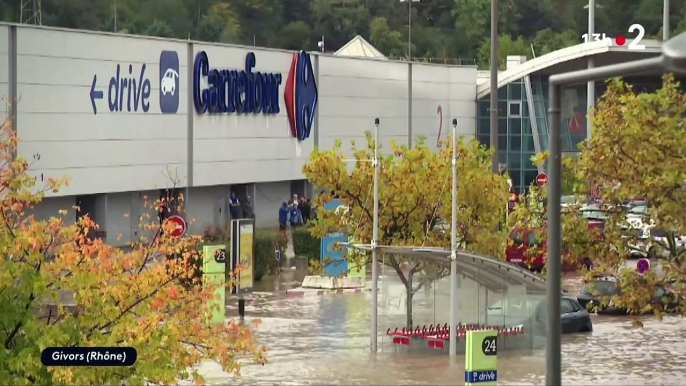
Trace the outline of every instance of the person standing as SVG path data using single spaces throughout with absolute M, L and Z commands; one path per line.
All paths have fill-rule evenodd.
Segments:
M 254 212 L 252 207 L 251 198 L 250 196 L 247 196 L 245 201 L 242 206 L 242 208 L 243 214 L 245 218 L 254 218 Z
M 230 199 L 230 208 L 229 208 L 232 219 L 240 219 L 241 205 L 239 200 L 236 196 L 235 192 L 231 192 Z
M 283 202 L 281 207 L 279 209 L 279 230 L 283 232 L 286 232 L 287 228 L 287 224 L 289 217 L 290 210 L 286 202 Z
M 298 210 L 297 203 L 290 200 L 289 205 L 289 217 L 291 228 L 294 229 L 298 224 Z
M 303 219 L 303 223 L 307 223 L 310 219 L 311 213 L 311 202 L 308 198 L 303 198 L 303 201 L 301 205 L 301 211 Z

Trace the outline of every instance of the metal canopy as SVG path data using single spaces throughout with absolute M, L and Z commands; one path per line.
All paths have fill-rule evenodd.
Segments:
M 490 290 L 497 291 L 506 291 L 509 285 L 521 285 L 525 286 L 527 293 L 546 293 L 546 282 L 540 277 L 525 269 L 500 260 L 496 258 L 468 251 L 457 251 L 457 258 L 458 273 L 477 282 Z M 427 260 L 449 265 L 451 253 L 450 249 L 406 246 L 380 246 L 376 246 L 380 253 L 392 254 Z M 373 249 L 371 244 L 363 244 L 341 243 L 341 245 L 352 249 L 371 252 Z

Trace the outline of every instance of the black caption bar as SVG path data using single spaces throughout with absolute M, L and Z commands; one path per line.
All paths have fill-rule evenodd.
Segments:
M 41 361 L 44 366 L 132 366 L 137 361 L 137 352 L 135 348 L 129 347 L 51 347 L 43 350 L 41 356 Z

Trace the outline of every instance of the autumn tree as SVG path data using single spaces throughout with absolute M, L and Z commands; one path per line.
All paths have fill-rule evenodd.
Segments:
M 450 247 L 450 231 L 438 225 L 441 219 L 449 224 L 451 220 L 451 167 L 452 147 L 449 139 L 442 143 L 439 152 L 430 151 L 421 137 L 412 148 L 391 143 L 389 153 L 380 156 L 379 245 Z M 368 132 L 365 146 L 359 148 L 353 143 L 351 155 L 345 155 L 339 140 L 331 150 L 315 150 L 302 170 L 313 185 L 334 193 L 348 207 L 347 211 L 323 210 L 323 204 L 332 198 L 325 193 L 317 199 L 317 218 L 310 228 L 313 236 L 320 237 L 336 232 L 347 232 L 350 238 L 362 243 L 370 243 L 373 231 L 373 195 L 374 167 L 369 160 L 373 159 L 375 142 Z M 468 250 L 501 257 L 503 253 L 503 233 L 496 230 L 500 221 L 504 216 L 508 194 L 506 178 L 490 172 L 490 151 L 480 146 L 476 140 L 458 143 L 458 241 L 460 246 Z M 435 280 L 447 274 L 450 270 L 425 260 L 388 254 L 383 261 L 394 269 L 406 289 L 407 326 L 412 326 L 412 297 L 428 280 Z M 369 256 L 365 255 L 363 263 L 369 263 Z
M 666 288 L 683 297 L 686 274 L 686 252 L 680 239 L 686 232 L 686 215 L 683 210 L 686 204 L 686 138 L 684 130 L 686 123 L 686 99 L 672 76 L 665 76 L 663 88 L 654 93 L 635 93 L 630 86 L 618 79 L 610 81 L 606 92 L 600 99 L 592 117 L 593 137 L 579 146 L 579 160 L 566 162 L 576 193 L 583 193 L 587 181 L 592 181 L 602 186 L 597 203 L 587 204 L 580 195 L 577 204 L 569 206 L 562 214 L 563 263 L 580 269 L 582 260 L 588 257 L 593 263 L 592 269 L 585 272 L 588 282 L 596 281 L 599 275 L 619 276 L 620 294 L 602 300 L 601 308 L 610 303 L 633 314 L 648 313 L 663 314 L 669 302 L 674 309 L 674 298 L 656 297 L 659 288 Z M 535 228 L 538 239 L 547 240 L 546 215 L 536 212 L 521 203 L 510 217 L 510 228 Z M 654 268 L 642 275 L 632 266 L 635 262 L 627 264 L 627 257 L 651 257 Z M 589 219 L 604 220 L 604 227 L 592 229 L 587 224 Z M 548 190 L 532 186 L 529 194 L 538 194 L 545 199 Z M 675 311 L 684 314 L 682 305 L 677 302 Z M 538 155 L 537 162 L 544 162 L 547 154 Z M 632 204 L 638 201 L 645 202 L 647 206 Z
M 143 230 L 152 236 L 132 244 L 130 250 L 117 249 L 89 236 L 98 226 L 86 214 L 73 225 L 65 223 L 66 216 L 74 216 L 78 208 L 68 208 L 46 221 L 40 221 L 30 213 L 41 200 L 45 192 L 28 173 L 28 161 L 13 156 L 18 141 L 6 122 L 0 144 L 0 311 L 0 380 L 2 384 L 22 385 L 35 384 L 76 384 L 80 385 L 129 384 L 176 384 L 179 379 L 193 378 L 198 384 L 203 382 L 202 376 L 190 369 L 203 360 L 217 360 L 225 371 L 238 374 L 241 362 L 263 362 L 262 351 L 257 345 L 251 326 L 242 326 L 233 321 L 224 324 L 208 325 L 206 317 L 211 310 L 209 303 L 217 286 L 201 285 L 200 277 L 194 274 L 194 264 L 198 258 L 196 237 L 173 238 L 169 235 L 174 225 L 165 221 L 160 224 L 158 210 L 182 203 L 149 200 L 150 211 L 141 218 Z M 137 362 L 131 367 L 44 367 L 41 362 L 41 351 L 48 347 L 134 347 L 137 351 Z M 67 181 L 50 179 L 46 188 L 55 192 Z
M 653 263 L 660 266 L 662 275 L 653 270 L 642 276 L 634 269 L 621 272 L 621 284 L 625 291 L 613 300 L 615 304 L 626 307 L 633 312 L 663 312 L 665 303 L 652 297 L 657 287 L 671 287 L 676 294 L 683 295 L 686 275 L 686 252 L 680 240 L 686 233 L 686 144 L 686 98 L 672 75 L 664 77 L 663 87 L 654 93 L 635 93 L 629 85 L 617 79 L 611 81 L 591 119 L 594 135 L 582 150 L 579 159 L 577 173 L 600 184 L 601 209 L 608 214 L 604 234 L 612 248 L 605 248 L 596 258 L 606 268 L 616 269 L 624 265 L 626 258 L 637 253 L 654 258 Z M 634 209 L 626 204 L 638 199 L 645 200 L 647 207 Z M 679 304 L 679 313 L 685 312 Z

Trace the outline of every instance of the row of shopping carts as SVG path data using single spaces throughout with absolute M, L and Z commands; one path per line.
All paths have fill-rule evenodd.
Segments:
M 435 326 L 431 325 L 407 329 L 403 328 L 388 329 L 386 335 L 390 336 L 393 345 L 404 346 L 420 346 L 427 347 L 431 349 L 444 349 L 450 338 L 451 330 L 447 323 Z M 498 326 L 479 324 L 458 324 L 456 333 L 458 341 L 462 338 L 465 338 L 468 331 L 474 331 L 495 330 L 500 337 L 520 335 L 524 333 L 524 326 Z

